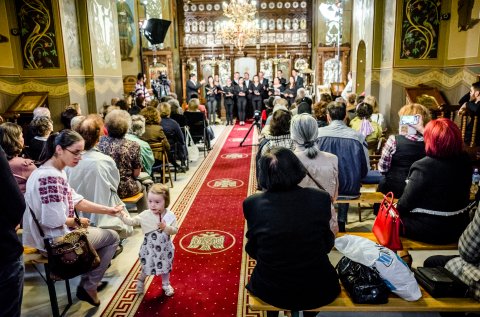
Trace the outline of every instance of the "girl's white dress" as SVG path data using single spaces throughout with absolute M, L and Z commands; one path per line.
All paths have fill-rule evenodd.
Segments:
M 176 218 L 173 212 L 166 208 L 166 212 L 162 220 L 165 220 L 167 227 L 163 230 L 158 229 L 158 224 L 160 223 L 160 219 L 159 215 L 153 214 L 149 209 L 132 218 L 124 217 L 122 215 L 122 220 L 129 225 L 140 225 L 145 236 L 139 252 L 140 261 L 142 265 L 142 270 L 145 275 L 158 275 L 170 273 L 172 269 L 174 254 L 174 249 L 175 249 L 170 236 L 178 231 L 176 222 Z

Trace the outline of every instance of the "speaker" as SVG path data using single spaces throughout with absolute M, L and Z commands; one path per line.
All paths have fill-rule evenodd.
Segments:
M 168 29 L 171 23 L 171 21 L 153 18 L 147 20 L 147 22 L 144 28 L 144 35 L 152 45 L 159 44 L 163 43 Z

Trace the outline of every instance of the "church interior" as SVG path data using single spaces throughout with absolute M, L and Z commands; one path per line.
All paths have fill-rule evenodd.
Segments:
M 75 296 L 80 277 L 48 284 L 44 263 L 26 246 L 24 256 L 25 268 L 21 316 L 59 316 L 66 307 L 65 316 L 272 316 L 262 304 L 255 303 L 246 288 L 256 262 L 245 250 L 247 226 L 242 209 L 244 199 L 258 192 L 257 153 L 264 134 L 260 133 L 265 120 L 259 113 L 267 108 L 269 96 L 277 93 L 272 88 L 280 72 L 285 80 L 301 78 L 303 84 L 295 87 L 296 95 L 301 88 L 305 98 L 310 99 L 310 114 L 323 95 L 330 95 L 330 100 L 347 103 L 347 93 L 359 97 L 373 96 L 377 104 L 375 112 L 383 116 L 382 132 L 369 156 L 371 168 L 376 170 L 387 138 L 398 133 L 400 121 L 399 111 L 407 104 L 420 104 L 428 110 L 432 119 L 447 118 L 452 120 L 462 134 L 464 149 L 471 159 L 472 169 L 479 166 L 480 155 L 476 135 L 478 112 L 462 113 L 460 99 L 469 94 L 480 103 L 480 88 L 471 88 L 480 78 L 480 0 L 399 1 L 379 0 L 61 0 L 0 0 L 0 119 L 22 126 L 24 137 L 38 107 L 47 107 L 50 113 L 51 133 L 63 130 L 65 112 L 76 104 L 75 116 L 97 114 L 108 116 L 111 107 L 128 110 L 138 106 L 137 116 L 150 101 L 164 120 L 160 107 L 167 95 L 177 100 L 177 107 L 187 112 L 195 97 L 210 113 L 209 78 L 213 76 L 219 91 L 239 81 L 235 74 L 252 83 L 258 73 L 266 83 L 257 114 L 250 97 L 246 104 L 246 120 L 240 118 L 236 104 L 228 111 L 226 93 L 218 94 L 208 128 L 202 129 L 199 144 L 195 135 L 190 136 L 193 147 L 183 144 L 187 158 L 177 165 L 175 146 L 173 158 L 161 150 L 159 167 L 147 175 L 146 189 L 153 183 L 165 183 L 170 191 L 170 210 L 175 214 L 178 233 L 171 236 L 176 254 L 170 281 L 176 293 L 169 297 L 160 276 L 146 277 L 144 293 L 138 294 L 137 280 L 142 268 L 138 251 L 144 239 L 143 225 L 124 237 L 102 280 L 109 282 L 98 294 L 100 304 L 93 306 Z M 389 303 L 368 309 L 348 301 L 318 312 L 317 316 L 443 316 L 442 312 L 480 312 L 480 302 L 465 300 L 464 305 L 436 301 L 428 296 L 416 303 L 391 298 Z M 370 233 L 375 220 L 374 203 L 382 202 L 383 193 L 379 199 L 351 200 L 345 232 Z M 433 255 L 459 255 L 457 245 L 452 248 L 419 247 L 410 249 L 412 267 L 422 267 L 425 259 Z M 142 211 L 137 198 L 125 205 L 132 218 Z M 334 267 L 343 255 L 334 249 L 327 255 Z M 376 187 L 369 184 L 361 187 L 361 193 L 378 193 Z M 298 316 L 284 310 L 280 309 L 280 316 Z M 115 103 L 124 99 L 125 109 Z M 232 110 L 235 123 L 229 121 Z

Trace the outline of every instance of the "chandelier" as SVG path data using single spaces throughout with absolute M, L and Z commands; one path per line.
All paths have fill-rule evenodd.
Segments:
M 258 21 L 254 19 L 257 11 L 256 8 L 256 1 L 244 0 L 230 0 L 230 3 L 223 2 L 223 6 L 224 14 L 229 20 L 222 22 L 221 35 L 224 41 L 235 46 L 241 52 L 247 43 L 252 41 L 255 42 L 259 35 Z

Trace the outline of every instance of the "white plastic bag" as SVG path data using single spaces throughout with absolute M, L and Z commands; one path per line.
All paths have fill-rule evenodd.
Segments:
M 406 300 L 411 301 L 415 301 L 421 298 L 421 292 L 413 273 L 408 267 L 393 251 L 370 240 L 365 238 L 351 235 L 345 235 L 335 240 L 335 248 L 340 252 L 350 259 L 367 266 L 376 268 L 380 275 L 384 280 L 391 291 Z

